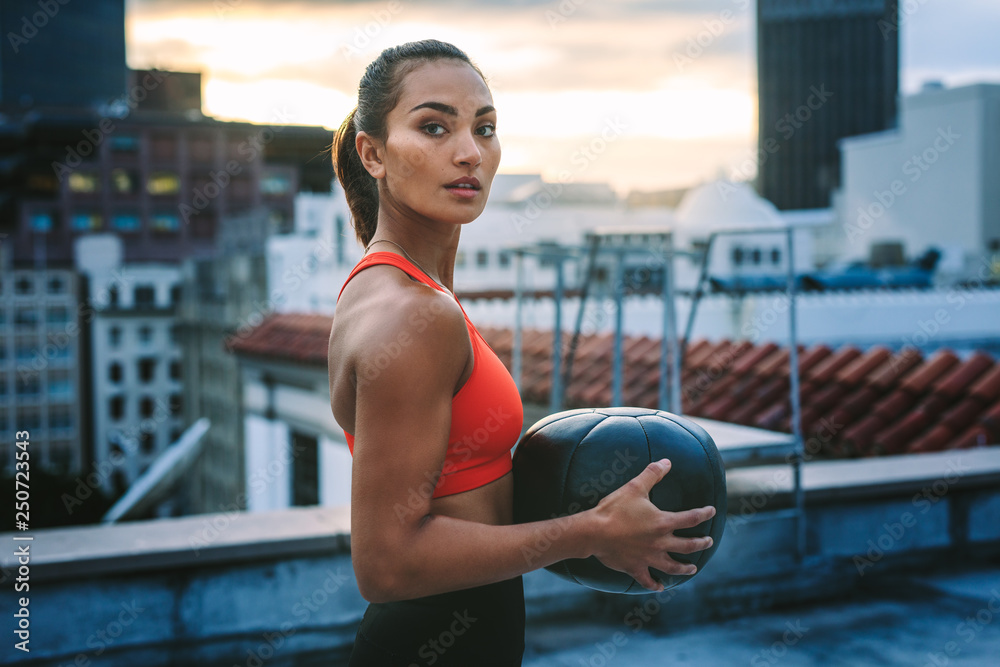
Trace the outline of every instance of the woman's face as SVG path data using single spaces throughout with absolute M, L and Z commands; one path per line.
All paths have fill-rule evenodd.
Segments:
M 373 168 L 366 159 L 366 165 L 376 178 L 383 178 L 382 202 L 404 214 L 454 224 L 464 224 L 477 218 L 483 211 L 501 156 L 501 148 L 496 134 L 496 113 L 490 91 L 478 73 L 466 63 L 449 58 L 421 64 L 404 76 L 399 102 L 387 117 L 385 143 L 374 141 L 374 153 L 381 162 Z

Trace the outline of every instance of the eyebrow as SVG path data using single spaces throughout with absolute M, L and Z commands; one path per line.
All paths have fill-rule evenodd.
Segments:
M 454 116 L 458 116 L 458 111 L 452 106 L 438 102 L 430 101 L 418 105 L 411 109 L 410 113 L 414 112 L 422 108 L 430 108 Z M 495 111 L 495 107 L 491 105 L 486 105 L 477 110 L 476 117 Z

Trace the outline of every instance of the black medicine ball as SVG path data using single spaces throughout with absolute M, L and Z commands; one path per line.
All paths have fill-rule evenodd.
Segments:
M 600 500 L 628 482 L 652 462 L 668 457 L 673 466 L 649 493 L 650 501 L 661 510 L 676 512 L 711 505 L 716 508 L 716 516 L 692 528 L 674 531 L 680 537 L 712 536 L 712 547 L 692 554 L 670 554 L 678 562 L 696 564 L 699 573 L 720 545 L 727 514 L 726 474 L 718 449 L 709 434 L 695 422 L 667 412 L 642 408 L 620 407 L 579 409 L 555 413 L 535 423 L 521 439 L 513 453 L 514 523 L 528 523 L 572 514 L 594 508 Z M 593 556 L 585 559 L 566 559 L 545 568 L 567 580 L 601 591 L 634 594 L 651 593 L 626 573 L 609 568 Z M 650 567 L 651 575 L 669 590 L 696 575 L 671 575 Z

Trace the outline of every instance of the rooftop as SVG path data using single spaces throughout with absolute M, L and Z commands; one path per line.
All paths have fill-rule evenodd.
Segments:
M 864 349 L 849 344 L 834 348 L 818 344 L 799 348 L 803 435 L 808 455 L 823 458 L 845 458 L 964 449 L 1000 443 L 1000 363 L 989 353 L 978 351 L 963 359 L 947 348 L 926 356 L 911 346 L 894 351 L 880 345 Z M 791 432 L 788 348 L 771 342 L 692 340 L 685 355 L 681 382 L 683 414 L 787 433 Z M 234 352 L 325 367 L 332 317 L 312 314 L 274 314 L 253 330 L 228 342 Z M 611 405 L 613 336 L 608 333 L 581 335 L 576 348 L 572 377 L 565 392 L 565 408 Z M 654 409 L 658 404 L 660 340 L 644 336 L 624 337 L 623 404 Z M 522 336 L 522 396 L 526 402 L 547 404 L 551 384 L 552 331 L 524 330 Z M 511 329 L 483 327 L 479 330 L 507 367 L 511 365 L 513 334 Z M 565 334 L 562 349 L 569 350 L 570 336 Z

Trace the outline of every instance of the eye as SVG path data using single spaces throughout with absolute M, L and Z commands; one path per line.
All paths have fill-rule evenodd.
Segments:
M 477 130 L 481 135 L 486 137 L 490 137 L 495 135 L 496 129 L 494 125 L 490 124 L 479 127 Z
M 445 130 L 443 126 L 439 124 L 435 123 L 431 123 L 424 125 L 420 128 L 429 134 L 433 136 L 439 136 L 443 134 Z M 441 131 L 432 131 L 431 128 L 435 128 Z

